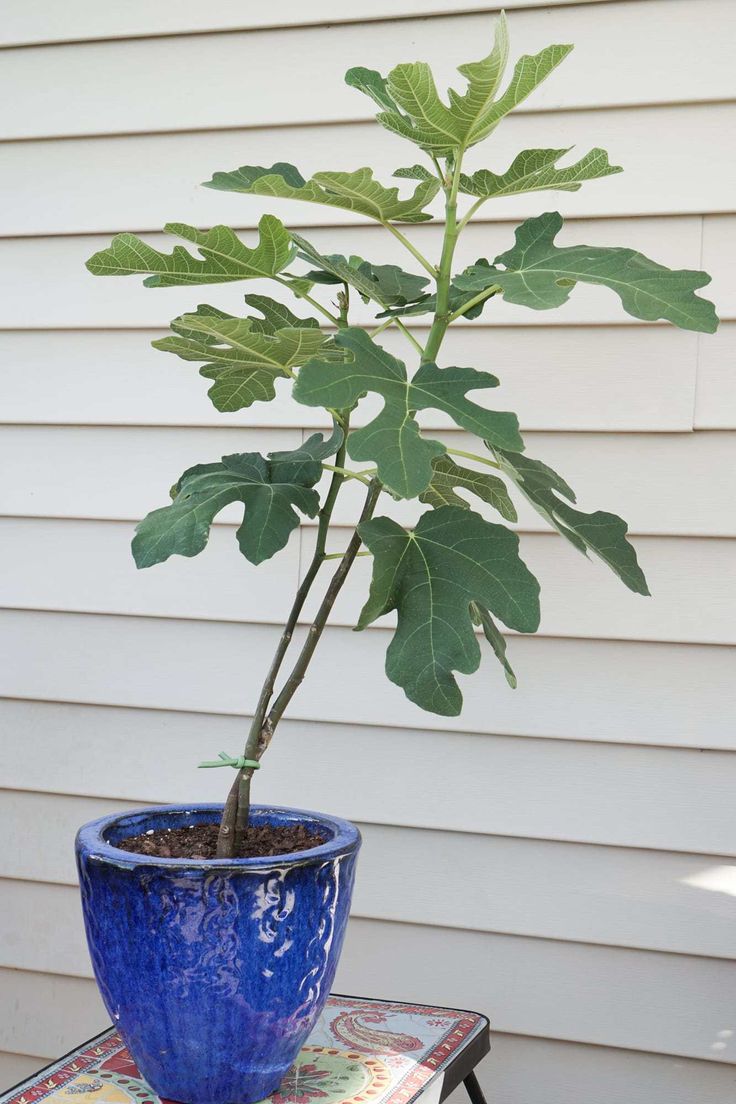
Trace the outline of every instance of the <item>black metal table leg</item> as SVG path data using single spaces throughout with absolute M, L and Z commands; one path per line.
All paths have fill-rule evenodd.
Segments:
M 474 1071 L 472 1071 L 465 1077 L 463 1082 L 470 1098 L 471 1104 L 486 1104 L 485 1096 Z

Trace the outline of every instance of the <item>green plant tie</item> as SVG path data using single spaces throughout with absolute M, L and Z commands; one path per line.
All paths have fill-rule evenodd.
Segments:
M 232 767 L 239 770 L 246 768 L 255 770 L 260 769 L 260 762 L 256 760 L 243 757 L 244 756 L 233 757 L 221 751 L 217 760 L 201 762 L 198 766 L 201 768 L 216 768 L 226 766 Z

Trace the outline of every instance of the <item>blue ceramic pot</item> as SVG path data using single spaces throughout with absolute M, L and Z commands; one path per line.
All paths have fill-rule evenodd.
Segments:
M 127 837 L 153 829 L 219 822 L 222 805 L 163 806 L 102 818 L 79 829 L 76 847 L 86 931 L 94 970 L 106 1006 L 142 1075 L 159 1096 L 188 1104 L 252 1104 L 275 1091 L 319 1015 L 332 985 L 348 918 L 360 834 L 350 822 L 311 812 L 258 806 L 252 808 L 252 824 L 304 824 L 327 841 L 315 849 L 282 856 L 215 860 L 163 859 L 126 852 L 115 845 Z

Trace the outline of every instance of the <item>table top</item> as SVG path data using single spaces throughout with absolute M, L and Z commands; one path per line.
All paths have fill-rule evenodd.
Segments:
M 442 1101 L 471 1071 L 490 1049 L 488 1019 L 479 1013 L 437 1007 L 332 994 L 295 1063 L 270 1101 L 274 1104 L 409 1104 L 423 1095 L 425 1104 Z M 116 1030 L 112 1027 L 0 1096 L 0 1104 L 151 1104 L 160 1104 L 160 1100 L 142 1079 Z

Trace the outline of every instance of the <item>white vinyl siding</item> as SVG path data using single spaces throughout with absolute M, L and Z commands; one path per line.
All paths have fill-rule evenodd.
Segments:
M 611 509 L 625 517 L 654 594 L 650 600 L 629 593 L 595 561 L 586 562 L 520 503 L 522 553 L 542 582 L 543 621 L 537 638 L 508 634 L 519 689 L 508 691 L 492 656 L 463 687 L 467 706 L 459 719 L 421 713 L 382 674 L 390 621 L 356 636 L 351 630 L 369 579 L 367 561 L 359 561 L 258 781 L 259 799 L 333 811 L 358 821 L 365 841 L 339 989 L 481 1009 L 491 1017 L 496 1046 L 479 1071 L 492 1104 L 729 1104 L 736 1091 L 734 824 L 736 581 L 736 210 L 734 42 L 736 6 L 729 0 L 507 0 L 513 49 L 530 53 L 552 41 L 575 42 L 573 55 L 471 161 L 504 169 L 522 147 L 602 145 L 625 172 L 580 190 L 489 202 L 459 249 L 459 265 L 507 249 L 517 220 L 555 208 L 567 219 L 560 241 L 632 246 L 673 267 L 708 269 L 722 324 L 715 337 L 631 319 L 606 289 L 578 287 L 559 312 L 531 312 L 502 302 L 448 336 L 445 363 L 470 364 L 500 375 L 499 405 L 518 410 L 529 453 L 559 467 L 587 509 Z M 425 57 L 450 81 L 454 64 L 482 52 L 498 4 L 423 0 L 247 4 L 230 0 L 169 5 L 6 2 L 0 34 L 0 471 L 0 839 L 0 1006 L 0 1084 L 11 1084 L 106 1025 L 83 942 L 72 855 L 75 827 L 101 813 L 148 802 L 219 799 L 227 780 L 194 764 L 221 747 L 237 750 L 268 654 L 314 543 L 314 525 L 307 523 L 271 563 L 253 569 L 236 552 L 233 512 L 217 520 L 206 555 L 137 573 L 128 554 L 132 528 L 187 466 L 234 451 L 286 449 L 323 424 L 321 412 L 295 406 L 282 388 L 275 402 L 224 416 L 212 409 L 197 368 L 150 349 L 174 315 L 204 300 L 239 311 L 242 286 L 147 291 L 137 281 L 94 280 L 83 262 L 116 232 L 132 229 L 160 246 L 164 221 L 226 222 L 251 237 L 261 212 L 271 210 L 329 252 L 354 252 L 411 268 L 396 241 L 350 213 L 213 192 L 196 186 L 218 169 L 292 159 L 305 172 L 373 164 L 385 181 L 413 152 L 370 120 L 370 103 L 341 83 L 345 68 Z M 337 511 L 333 550 L 344 548 L 360 499 L 349 487 Z M 442 227 L 425 224 L 408 232 L 434 256 Z M 469 446 L 441 415 L 425 412 L 423 424 Z M 415 507 L 398 503 L 385 512 L 410 521 Z M 405 356 L 402 335 L 386 333 L 386 347 Z M 427 319 L 410 320 L 421 339 Z

